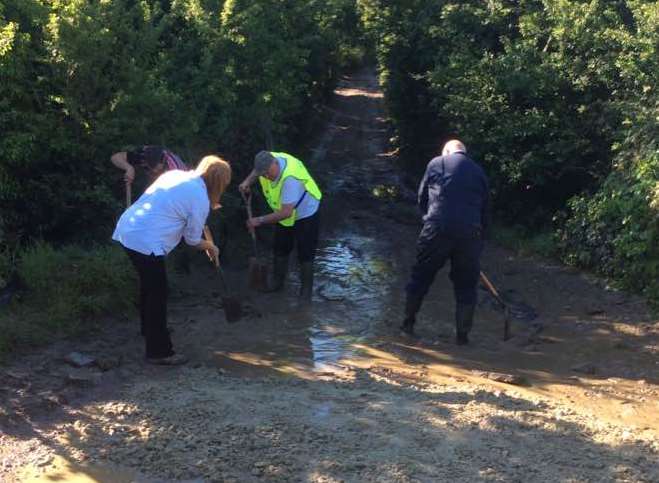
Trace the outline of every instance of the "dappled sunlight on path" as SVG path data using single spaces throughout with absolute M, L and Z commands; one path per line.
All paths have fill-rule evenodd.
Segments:
M 175 346 L 191 357 L 190 365 L 175 369 L 146 366 L 139 356 L 141 343 L 134 326 L 109 329 L 103 344 L 80 343 L 86 352 L 110 350 L 122 360 L 121 366 L 102 373 L 84 389 L 60 391 L 69 401 L 56 403 L 33 412 L 18 410 L 38 396 L 21 376 L 3 379 L 9 403 L 3 415 L 2 462 L 16 454 L 34 481 L 170 481 L 496 481 L 658 481 L 659 415 L 657 348 L 659 328 L 642 303 L 635 298 L 603 288 L 598 281 L 561 266 L 518 257 L 498 247 L 488 246 L 482 265 L 503 294 L 533 308 L 538 317 L 513 319 L 513 339 L 502 342 L 502 314 L 483 290 L 470 347 L 453 345 L 453 295 L 445 271 L 441 272 L 419 315 L 419 340 L 401 339 L 397 330 L 402 315 L 403 287 L 413 259 L 418 219 L 413 192 L 403 186 L 388 147 L 382 95 L 373 72 L 366 70 L 342 79 L 327 113 L 328 123 L 311 150 L 310 168 L 324 189 L 323 228 L 316 266 L 316 289 L 312 306 L 297 305 L 298 280 L 294 266 L 284 294 L 248 293 L 245 270 L 227 270 L 226 277 L 245 302 L 248 316 L 237 324 L 226 324 L 212 288 L 215 274 L 206 265 L 193 272 L 173 299 L 170 316 Z M 37 363 L 26 357 L 22 369 L 43 378 L 64 372 L 60 365 L 36 371 Z M 5 465 L 4 473 L 11 482 L 20 468 Z M 50 349 L 64 353 L 71 345 Z

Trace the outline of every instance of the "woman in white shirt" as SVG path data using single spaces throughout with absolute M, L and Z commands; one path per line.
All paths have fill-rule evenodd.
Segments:
M 214 261 L 220 254 L 216 245 L 202 238 L 203 228 L 210 210 L 220 208 L 220 199 L 231 180 L 231 167 L 226 161 L 216 156 L 205 156 L 194 171 L 170 170 L 159 176 L 140 198 L 123 213 L 118 222 L 112 238 L 123 246 L 138 274 L 140 286 L 140 314 L 142 334 L 145 338 L 147 362 L 165 365 L 175 365 L 187 362 L 185 357 L 174 352 L 167 326 L 167 284 L 165 257 L 183 238 L 188 245 L 207 252 Z

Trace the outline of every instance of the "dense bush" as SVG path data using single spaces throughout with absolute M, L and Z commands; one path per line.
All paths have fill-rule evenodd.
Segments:
M 353 0 L 266 0 L 258 2 L 238 0 L 117 0 L 110 2 L 89 2 L 85 0 L 0 0 L 0 145 L 0 224 L 8 244 L 37 235 L 50 240 L 106 236 L 119 206 L 120 176 L 108 163 L 111 152 L 142 143 L 166 144 L 194 163 L 202 152 L 225 152 L 238 166 L 273 137 L 277 146 L 286 146 L 301 131 L 302 120 L 327 92 L 359 31 Z
M 571 197 L 598 184 L 609 173 L 612 157 L 610 147 L 616 140 L 622 117 L 618 102 L 640 87 L 635 80 L 624 75 L 630 64 L 647 75 L 649 64 L 637 55 L 640 45 L 656 39 L 656 35 L 640 28 L 657 2 L 629 1 L 587 1 L 567 2 L 560 0 L 465 2 L 429 0 L 401 1 L 361 0 L 366 23 L 376 40 L 380 68 L 391 114 L 398 130 L 402 147 L 411 148 L 412 164 L 424 164 L 430 152 L 436 151 L 445 138 L 456 135 L 465 140 L 477 158 L 485 164 L 492 178 L 501 212 L 516 222 L 543 224 Z M 640 47 L 649 56 L 653 47 Z
M 303 134 L 315 107 L 325 100 L 342 66 L 359 57 L 360 28 L 354 0 L 129 0 L 97 1 L 79 0 L 0 0 L 0 207 L 0 289 L 17 275 L 26 287 L 22 301 L 0 318 L 1 346 L 83 328 L 109 307 L 116 308 L 127 300 L 125 290 L 132 290 L 126 259 L 120 251 L 108 248 L 85 250 L 73 246 L 55 247 L 74 242 L 84 247 L 91 241 L 109 241 L 111 229 L 121 209 L 122 175 L 108 162 L 112 152 L 143 144 L 166 144 L 193 165 L 202 153 L 221 152 L 233 163 L 237 178 L 250 164 L 255 151 L 271 144 L 283 150 Z
M 381 78 L 408 169 L 419 171 L 447 138 L 456 136 L 466 141 L 475 157 L 485 165 L 493 182 L 496 209 L 503 221 L 543 234 L 543 247 L 553 219 L 561 251 L 569 262 L 596 269 L 659 299 L 657 236 L 657 113 L 659 6 L 656 1 L 554 0 L 495 1 L 409 0 L 404 1 L 360 0 L 359 4 L 369 36 L 375 41 Z
M 643 126 L 655 126 L 654 130 L 633 128 L 625 143 L 620 147 L 615 170 L 609 176 L 598 191 L 591 196 L 583 195 L 570 200 L 566 217 L 559 231 L 559 245 L 567 261 L 576 265 L 588 267 L 597 270 L 618 280 L 625 286 L 644 293 L 655 301 L 659 301 L 659 133 L 658 122 Z M 641 109 L 656 119 L 659 104 L 655 98 L 653 109 Z
M 202 152 L 224 152 L 240 174 L 255 151 L 265 146 L 286 147 L 302 137 L 310 112 L 332 88 L 338 69 L 363 58 L 372 44 L 406 172 L 417 174 L 448 137 L 461 137 L 490 173 L 497 209 L 504 221 L 522 227 L 508 233 L 536 233 L 536 244 L 549 252 L 547 232 L 555 229 L 560 251 L 569 262 L 597 269 L 655 297 L 659 297 L 657 238 L 658 196 L 657 112 L 659 3 L 649 0 L 467 0 L 120 0 L 101 2 L 82 0 L 0 0 L 0 282 L 6 281 L 16 258 L 32 281 L 30 259 L 46 252 L 58 259 L 59 253 L 41 245 L 25 255 L 16 250 L 37 238 L 59 243 L 74 239 L 107 239 L 120 207 L 121 176 L 107 161 L 113 151 L 144 143 L 166 144 L 192 163 Z M 103 306 L 104 301 L 91 297 L 89 307 Z M 54 307 L 52 320 L 66 318 Z M 85 315 L 85 297 L 77 316 Z
M 80 333 L 98 325 L 108 313 L 116 314 L 133 307 L 135 296 L 135 274 L 127 258 L 118 246 L 108 246 L 86 249 L 75 246 L 66 246 L 56 249 L 47 244 L 38 243 L 23 252 L 18 259 L 18 274 L 24 289 L 10 305 L 3 307 L 0 316 L 0 353 L 17 346 L 46 341 L 60 334 Z

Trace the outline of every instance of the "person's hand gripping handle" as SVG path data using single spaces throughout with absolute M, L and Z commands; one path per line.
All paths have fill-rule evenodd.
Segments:
M 203 229 L 204 236 L 207 241 L 212 244 L 214 250 L 206 250 L 206 254 L 207 254 L 209 258 L 216 268 L 219 268 L 219 251 L 217 247 L 214 243 L 212 234 L 208 226 L 206 224 Z

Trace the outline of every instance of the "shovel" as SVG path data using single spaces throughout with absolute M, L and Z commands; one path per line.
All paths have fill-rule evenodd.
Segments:
M 235 297 L 230 295 L 228 287 L 225 280 L 224 275 L 217 258 L 212 260 L 217 270 L 222 288 L 221 295 L 222 305 L 227 322 L 232 323 L 239 321 L 242 317 L 243 313 L 241 302 Z M 204 226 L 204 237 L 210 242 L 214 244 L 212 235 L 208 226 Z
M 132 198 L 131 193 L 131 184 L 127 183 L 126 183 L 125 187 L 126 191 L 126 208 L 130 207 L 131 203 L 132 200 L 130 199 Z
M 503 340 L 506 341 L 510 338 L 510 311 L 507 303 L 505 303 L 499 294 L 497 290 L 484 273 L 481 270 L 480 274 L 480 278 L 483 283 L 487 289 L 490 293 L 501 306 L 504 312 L 504 331 Z
M 261 291 L 267 289 L 267 266 L 259 261 L 259 256 L 255 230 L 252 227 L 249 231 L 252 239 L 253 255 L 249 257 L 248 282 L 250 288 L 254 290 Z M 251 203 L 252 198 L 251 194 L 246 197 L 243 193 L 243 198 L 246 208 L 249 221 L 253 218 Z

